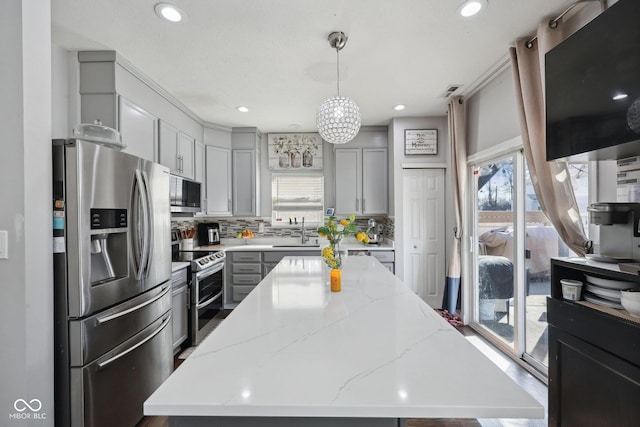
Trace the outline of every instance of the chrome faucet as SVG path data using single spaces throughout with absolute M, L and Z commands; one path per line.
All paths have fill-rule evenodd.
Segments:
M 305 226 L 304 217 L 302 218 L 301 237 L 301 243 L 304 244 L 308 242 L 309 241 L 309 237 L 306 235 L 306 231 Z

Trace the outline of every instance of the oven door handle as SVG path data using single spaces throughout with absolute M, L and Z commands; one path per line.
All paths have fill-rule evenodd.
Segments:
M 100 369 L 105 367 L 119 359 L 135 350 L 146 343 L 152 339 L 164 329 L 171 319 L 171 314 L 169 314 L 162 322 L 160 326 L 148 336 L 141 341 L 132 346 L 118 354 L 102 362 L 98 363 L 98 368 Z
M 196 310 L 200 310 L 200 309 L 205 307 L 209 305 L 219 298 L 221 297 L 223 292 L 221 291 L 210 299 L 200 304 L 196 304 Z
M 224 267 L 224 262 L 223 262 L 219 264 L 211 267 L 198 273 L 196 273 L 196 278 L 199 280 L 204 279 L 211 276 L 212 275 L 217 273 L 223 269 Z
M 105 316 L 98 317 L 96 320 L 97 324 L 99 325 L 118 318 L 138 310 L 160 299 L 169 292 L 172 286 L 166 286 L 160 290 L 160 293 L 151 299 L 144 302 L 135 306 L 113 314 Z

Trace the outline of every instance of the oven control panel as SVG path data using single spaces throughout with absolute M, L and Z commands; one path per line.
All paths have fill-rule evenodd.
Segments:
M 215 253 L 199 258 L 193 261 L 196 267 L 196 270 L 199 271 L 206 269 L 225 262 L 226 255 L 224 251 L 220 251 Z

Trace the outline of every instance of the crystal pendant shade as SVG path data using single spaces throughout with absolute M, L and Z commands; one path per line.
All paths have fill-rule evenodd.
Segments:
M 329 43 L 331 47 L 336 49 L 337 67 L 337 95 L 326 100 L 319 106 L 316 117 L 316 122 L 319 133 L 324 140 L 330 143 L 337 144 L 343 144 L 352 140 L 358 134 L 361 124 L 361 117 L 359 109 L 355 102 L 349 98 L 340 96 L 340 79 L 339 52 L 346 44 L 348 37 L 344 32 L 331 32 L 328 37 Z
M 335 144 L 343 144 L 352 140 L 358 134 L 361 124 L 361 118 L 359 109 L 355 102 L 349 98 L 340 96 L 336 96 L 325 100 L 319 107 L 316 118 L 318 131 L 322 138 L 326 141 Z

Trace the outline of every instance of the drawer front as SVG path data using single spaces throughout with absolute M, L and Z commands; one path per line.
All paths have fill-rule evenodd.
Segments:
M 248 252 L 240 251 L 238 252 L 231 252 L 231 257 L 233 262 L 261 262 L 261 252 Z
M 242 285 L 244 286 L 233 286 L 232 294 L 233 300 L 233 302 L 239 302 L 243 300 L 255 287 L 256 286 L 246 286 Z
M 394 251 L 370 251 L 370 255 L 373 256 L 381 262 L 383 263 L 386 262 L 394 262 L 395 258 L 394 255 Z
M 232 273 L 236 274 L 240 273 L 241 274 L 250 273 L 261 274 L 261 263 L 234 263 L 232 266 Z
M 187 283 L 187 269 L 185 266 L 185 268 L 175 272 L 173 272 L 171 277 L 172 285 L 175 288 L 179 286 Z
M 250 285 L 255 286 L 260 282 L 262 277 L 261 274 L 232 274 L 232 285 Z

